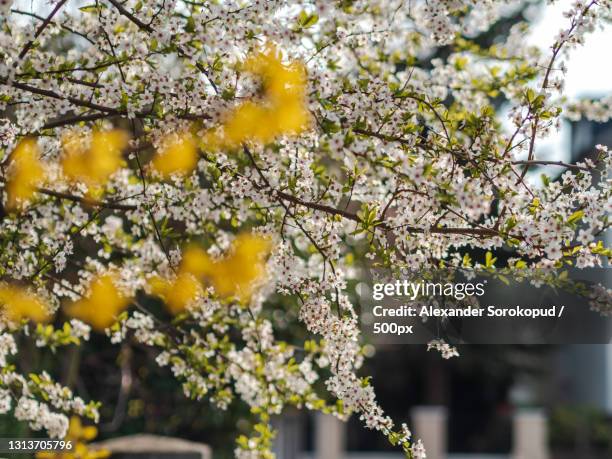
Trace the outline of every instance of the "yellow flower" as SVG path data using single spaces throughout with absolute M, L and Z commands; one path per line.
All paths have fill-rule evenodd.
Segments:
M 192 246 L 183 251 L 183 255 L 175 280 L 166 279 L 156 276 L 149 280 L 149 285 L 152 293 L 163 299 L 169 312 L 175 315 L 185 310 L 190 303 L 197 299 L 198 296 L 203 294 L 203 290 L 199 278 L 204 275 L 202 264 L 208 262 L 208 255 L 201 249 L 195 246 Z
M 202 291 L 202 287 L 195 276 L 185 271 L 178 273 L 176 279 L 172 281 L 155 276 L 148 282 L 152 293 L 164 299 L 166 306 L 170 313 L 175 315 L 185 310 L 189 304 L 195 300 Z
M 242 234 L 237 237 L 233 243 L 229 254 L 218 260 L 214 260 L 202 249 L 196 246 L 189 246 L 183 252 L 181 263 L 176 277 L 173 281 L 155 276 L 149 282 L 151 292 L 164 300 L 169 311 L 175 315 L 185 310 L 189 304 L 203 294 L 203 289 L 200 281 L 205 279 L 214 287 L 217 294 L 223 297 L 234 297 L 243 302 L 248 302 L 254 290 L 265 274 L 265 258 L 270 251 L 271 245 L 268 238 L 261 236 L 249 234 Z
M 273 123 L 281 133 L 286 133 L 297 134 L 303 131 L 308 124 L 310 117 L 309 112 L 304 109 L 303 103 L 299 100 L 294 99 L 290 99 L 285 102 L 272 114 L 273 118 Z
M 227 297 L 236 297 L 244 302 L 248 302 L 258 283 L 265 276 L 265 258 L 271 250 L 271 245 L 268 238 L 252 234 L 242 234 L 237 237 L 233 243 L 229 254 L 219 260 L 209 261 L 208 265 L 203 264 L 201 268 L 205 276 L 213 286 L 217 294 Z
M 195 245 L 191 245 L 183 250 L 180 267 L 180 271 L 189 273 L 196 277 L 200 278 L 208 272 L 210 268 L 210 257 L 202 248 Z
M 97 428 L 93 426 L 83 426 L 79 418 L 73 416 L 70 420 L 69 428 L 64 441 L 70 441 L 72 444 L 72 450 L 54 452 L 48 451 L 36 452 L 36 459 L 101 459 L 110 456 L 110 451 L 104 449 L 98 450 L 90 450 L 85 442 L 95 439 L 98 433 Z
M 115 322 L 117 317 L 129 304 L 131 300 L 120 292 L 116 287 L 117 277 L 115 273 L 110 272 L 101 275 L 93 279 L 90 285 L 88 294 L 83 298 L 70 305 L 65 308 L 67 314 L 78 319 L 82 320 L 92 326 L 96 330 L 101 331 L 110 326 Z
M 280 52 L 273 46 L 268 46 L 263 52 L 259 52 L 252 55 L 244 62 L 243 67 L 248 71 L 262 78 L 267 102 L 279 107 L 289 101 L 298 100 L 305 96 L 306 86 L 306 74 L 304 66 L 300 63 L 294 61 L 287 65 L 282 63 L 282 57 Z
M 152 161 L 152 167 L 164 177 L 174 174 L 188 174 L 196 167 L 198 156 L 197 147 L 192 135 L 188 132 L 177 134 L 172 134 L 166 137 L 162 142 L 162 146 Z
M 233 148 L 239 145 L 244 141 L 248 139 L 257 141 L 261 143 L 269 143 L 277 135 L 277 130 L 273 123 L 269 122 L 268 118 L 270 117 L 269 109 L 251 102 L 246 102 L 235 109 L 235 110 L 224 126 L 224 139 L 228 147 Z
M 296 135 L 307 129 L 310 123 L 310 117 L 306 102 L 306 73 L 303 65 L 296 62 L 284 65 L 280 52 L 273 46 L 268 46 L 265 51 L 253 54 L 243 64 L 244 69 L 261 78 L 264 90 L 264 100 L 257 103 L 250 101 L 245 102 L 236 107 L 220 129 L 207 131 L 201 141 L 202 147 L 212 150 L 223 148 L 235 148 L 245 141 L 252 141 L 265 144 L 284 134 Z
M 38 322 L 46 322 L 50 317 L 49 310 L 45 302 L 38 296 L 23 288 L 6 284 L 0 284 L 0 307 L 6 317 L 12 322 L 18 322 L 26 318 Z
M 23 139 L 16 147 L 11 156 L 7 184 L 6 188 L 8 197 L 7 204 L 7 208 L 11 210 L 18 208 L 28 201 L 36 191 L 36 188 L 43 182 L 45 174 L 41 163 L 39 159 L 39 152 L 37 144 L 34 139 Z
M 74 416 L 70 418 L 69 428 L 67 434 L 67 438 L 74 440 L 81 440 L 90 441 L 96 438 L 98 431 L 95 426 L 83 426 L 81 421 L 79 417 Z
M 252 234 L 242 234 L 235 239 L 229 252 L 226 256 L 216 260 L 211 259 L 209 255 L 201 249 L 190 247 L 184 251 L 181 268 L 188 271 L 198 278 L 206 278 L 215 289 L 216 293 L 224 297 L 236 297 L 243 301 L 248 301 L 258 283 L 265 274 L 265 259 L 271 248 L 269 238 Z
M 82 135 L 73 134 L 66 136 L 62 139 L 64 153 L 62 161 L 62 168 L 65 175 L 72 181 L 81 181 L 90 186 L 95 187 L 104 185 L 109 178 L 122 164 L 122 150 L 127 146 L 128 138 L 127 134 L 121 130 L 94 132 L 91 138 L 89 148 L 84 147 L 87 139 Z

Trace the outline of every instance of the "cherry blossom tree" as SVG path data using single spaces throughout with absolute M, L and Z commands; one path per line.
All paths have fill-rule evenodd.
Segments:
M 350 281 L 362 278 L 364 266 L 377 266 L 391 272 L 470 268 L 532 276 L 554 283 L 564 266 L 600 267 L 612 253 L 598 238 L 610 225 L 612 157 L 605 146 L 597 146 L 591 159 L 575 164 L 538 159 L 538 140 L 558 127 L 563 115 L 608 121 L 612 115 L 610 100 L 571 101 L 562 94 L 567 51 L 583 43 L 586 35 L 611 19 L 612 5 L 608 0 L 551 2 L 566 10 L 566 24 L 546 52 L 524 44 L 528 23 L 519 21 L 500 39 L 485 45 L 474 38 L 526 3 L 506 0 L 313 0 L 292 2 L 284 0 L 51 0 L 31 9 L 12 1 L 0 1 L 0 185 L 3 195 L 0 228 L 0 413 L 8 413 L 55 438 L 65 437 L 71 414 L 98 422 L 98 404 L 82 399 L 45 372 L 22 374 L 16 336 L 28 336 L 37 346 L 54 350 L 81 344 L 93 332 L 106 334 L 114 344 L 131 338 L 158 351 L 157 362 L 182 382 L 185 396 L 223 410 L 233 403 L 247 403 L 256 422 L 252 436 L 237 437 L 237 458 L 272 457 L 270 417 L 288 406 L 331 413 L 343 419 L 354 413 L 370 429 L 378 430 L 412 459 L 427 457 L 422 443 L 403 425 L 385 415 L 369 378 L 359 372 L 364 355 Z M 279 340 L 272 314 L 281 306 L 294 310 L 309 338 L 305 340 Z M 591 297 L 593 307 L 610 313 L 610 291 L 600 287 Z M 439 339 L 429 345 L 451 358 L 458 350 Z M 504 266 L 492 254 L 503 249 L 513 254 Z M 488 252 L 484 260 L 471 260 L 471 248 Z

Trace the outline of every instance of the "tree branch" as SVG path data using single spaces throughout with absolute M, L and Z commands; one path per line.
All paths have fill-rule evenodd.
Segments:
M 276 191 L 276 195 L 280 198 L 311 209 L 325 212 L 334 215 L 338 215 L 361 224 L 362 220 L 356 214 L 330 206 L 322 204 L 306 201 L 292 195 L 280 191 Z M 483 228 L 437 228 L 433 227 L 428 230 L 410 226 L 403 226 L 407 231 L 413 233 L 423 233 L 428 232 L 438 234 L 458 234 L 467 235 L 490 236 L 502 236 L 504 235 L 495 229 Z M 382 221 L 378 226 L 386 230 L 390 230 L 395 229 Z
M 93 200 L 83 197 L 44 188 L 38 188 L 37 191 L 43 194 L 61 199 L 69 200 L 74 202 L 78 202 L 90 206 L 118 210 L 122 210 L 126 211 L 131 210 L 136 210 L 137 206 L 133 205 L 121 204 L 115 202 L 105 201 L 99 201 Z
M 153 33 L 154 32 L 153 28 L 149 25 L 144 23 L 134 15 L 127 10 L 121 3 L 116 0 L 109 0 L 110 3 L 115 6 L 120 13 L 141 29 L 149 33 Z M 204 74 L 208 80 L 216 94 L 220 93 L 216 85 L 210 76 L 206 68 L 200 63 L 196 62 L 195 64 L 196 68 Z M 188 55 L 181 46 L 177 46 L 177 50 L 181 57 L 187 57 Z
M 144 23 L 134 15 L 127 10 L 121 3 L 115 0 L 108 0 L 121 14 L 127 18 L 141 29 L 142 29 L 152 34 L 153 30 L 149 25 Z
M 42 33 L 49 24 L 54 16 L 62 7 L 68 0 L 60 0 L 52 11 L 39 27 L 36 32 L 32 40 L 28 41 L 24 47 L 21 51 L 18 57 L 21 61 L 32 47 L 35 41 Z
M 589 167 L 566 163 L 561 161 L 532 160 L 530 161 L 513 161 L 512 164 L 517 165 L 550 165 L 564 167 L 570 169 L 582 170 L 586 171 L 590 171 Z

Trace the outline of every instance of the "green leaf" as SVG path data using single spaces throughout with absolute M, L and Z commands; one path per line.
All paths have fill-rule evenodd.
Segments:
M 320 17 L 316 14 L 310 14 L 304 11 L 303 11 L 299 14 L 298 19 L 298 24 L 303 28 L 307 28 L 311 27 L 317 23 L 319 18 Z
M 497 258 L 494 258 L 492 253 L 489 250 L 486 254 L 485 259 L 485 266 L 488 268 L 492 268 L 496 267 L 494 265 L 497 260 Z
M 583 210 L 579 210 L 570 215 L 570 216 L 567 221 L 570 224 L 577 222 L 584 216 L 584 212 Z
M 503 275 L 499 275 L 498 278 L 500 280 L 507 286 L 511 285 L 510 284 L 509 280 L 504 276 Z
M 97 13 L 100 9 L 107 8 L 106 4 L 102 4 L 96 5 L 98 4 L 94 4 L 90 5 L 87 5 L 79 8 L 80 11 L 87 13 Z
M 455 59 L 454 66 L 456 70 L 460 71 L 464 69 L 465 69 L 466 66 L 468 62 L 468 59 L 465 57 L 459 57 Z

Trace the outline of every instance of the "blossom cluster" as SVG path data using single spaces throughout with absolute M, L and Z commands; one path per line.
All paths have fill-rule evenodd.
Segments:
M 4 414 L 10 411 L 14 403 L 14 415 L 16 419 L 27 422 L 30 428 L 35 431 L 44 429 L 51 438 L 64 438 L 67 432 L 69 423 L 69 413 L 91 419 L 96 422 L 100 419 L 96 403 L 86 403 L 82 398 L 75 396 L 71 390 L 54 381 L 48 373 L 31 374 L 26 378 L 17 372 L 15 366 L 7 364 L 7 357 L 17 354 L 17 347 L 13 336 L 9 333 L 1 333 L 0 338 L 0 362 L 2 369 L 0 373 L 0 413 Z

